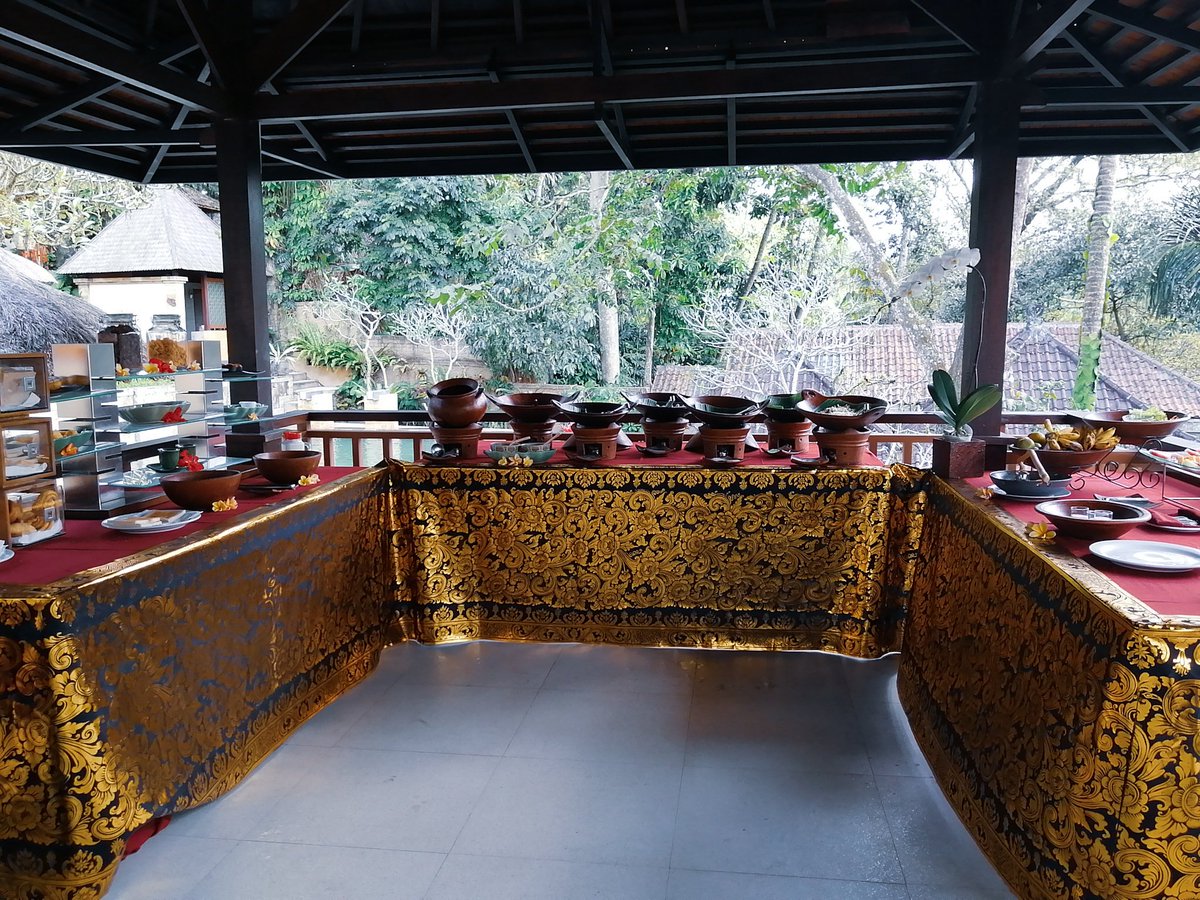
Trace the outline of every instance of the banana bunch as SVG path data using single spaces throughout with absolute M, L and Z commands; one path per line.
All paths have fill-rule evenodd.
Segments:
M 1046 450 L 1084 451 L 1091 450 L 1108 450 L 1117 446 L 1118 439 L 1114 428 L 1096 428 L 1086 425 L 1056 425 L 1046 419 L 1038 430 L 1033 431 L 1026 437 L 1033 447 Z

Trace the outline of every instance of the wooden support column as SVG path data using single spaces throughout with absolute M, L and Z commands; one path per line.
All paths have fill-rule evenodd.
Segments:
M 962 392 L 969 392 L 980 384 L 995 383 L 1003 385 L 1009 305 L 1020 100 L 1020 86 L 1011 80 L 980 83 L 975 118 L 974 163 L 970 226 L 970 246 L 979 249 L 981 257 L 977 270 L 968 278 L 963 333 L 962 372 Z M 998 406 L 980 418 L 975 425 L 976 434 L 999 434 L 1001 411 Z
M 221 213 L 221 226 L 228 337 L 229 361 L 239 363 L 247 370 L 270 372 L 265 240 L 263 214 L 260 129 L 257 121 L 244 118 L 219 119 L 215 126 Z M 270 405 L 271 401 L 270 381 L 234 383 L 230 386 L 233 401 L 253 400 Z

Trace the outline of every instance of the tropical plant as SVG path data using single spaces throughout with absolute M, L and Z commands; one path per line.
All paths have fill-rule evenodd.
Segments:
M 960 399 L 953 378 L 945 369 L 938 369 L 933 372 L 928 391 L 937 409 L 937 414 L 949 429 L 945 435 L 948 439 L 969 440 L 973 434 L 969 423 L 1001 401 L 1003 395 L 998 384 L 982 385 Z

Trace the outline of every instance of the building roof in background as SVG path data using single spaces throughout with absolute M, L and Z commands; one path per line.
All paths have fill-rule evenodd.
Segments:
M 66 293 L 28 276 L 15 254 L 4 252 L 0 254 L 0 353 L 48 352 L 54 343 L 95 342 L 102 319 L 101 311 L 80 298 Z
M 0 251 L 8 262 L 20 272 L 30 278 L 44 284 L 53 285 L 57 284 L 54 274 L 35 262 L 14 251 L 4 249 Z
M 798 359 L 783 346 L 780 334 L 760 332 L 738 336 L 733 350 L 718 367 L 662 366 L 656 371 L 653 388 L 687 394 L 709 391 L 766 393 L 806 389 L 866 394 L 883 397 L 901 407 L 916 408 L 928 406 L 927 386 L 929 374 L 916 351 L 908 332 L 896 324 L 840 328 L 832 340 L 818 333 L 813 338 L 819 358 Z M 1007 406 L 1060 411 L 1072 409 L 1072 389 L 1078 368 L 1079 325 L 1009 324 L 1005 391 Z M 1200 385 L 1114 336 L 1103 335 L 1096 407 L 1102 410 L 1152 406 L 1200 414 Z M 952 368 L 961 328 L 958 323 L 944 323 L 933 326 L 937 352 L 947 368 Z M 780 374 L 791 364 L 798 377 L 789 385 Z
M 86 276 L 160 272 L 181 272 L 219 275 L 224 271 L 220 231 L 215 223 L 182 191 L 175 189 L 159 190 L 149 206 L 123 213 L 111 222 L 57 270 L 61 275 Z

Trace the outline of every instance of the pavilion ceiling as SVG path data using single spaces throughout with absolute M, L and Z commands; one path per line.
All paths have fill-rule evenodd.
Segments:
M 157 0 L 7 0 L 0 8 L 0 148 L 146 182 L 215 181 L 214 121 L 235 117 L 262 122 L 264 178 L 351 177 L 936 158 L 973 154 L 975 99 L 983 82 L 1013 81 L 1021 93 L 1021 155 L 1181 152 L 1200 146 L 1200 3 L 1192 0 L 614 0 Z

